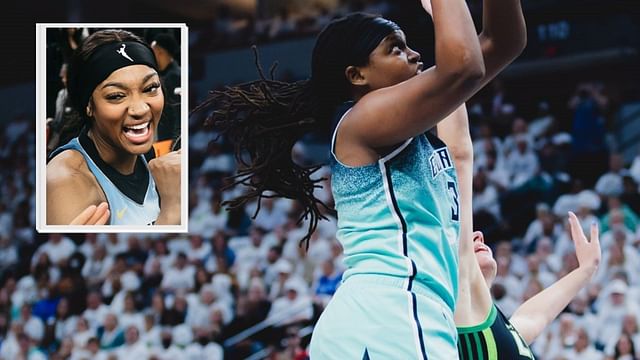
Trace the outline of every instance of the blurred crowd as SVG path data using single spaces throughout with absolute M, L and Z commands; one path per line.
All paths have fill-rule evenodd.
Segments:
M 212 50 L 219 50 L 225 48 L 243 46 L 316 34 L 333 19 L 351 12 L 360 11 L 383 15 L 388 15 L 392 10 L 394 5 L 391 1 L 383 0 L 320 0 L 312 2 L 298 1 L 257 1 L 255 7 L 250 10 L 240 7 L 234 7 L 224 2 L 215 9 L 215 16 L 212 21 L 205 24 L 198 24 L 191 29 L 191 46 L 195 51 Z

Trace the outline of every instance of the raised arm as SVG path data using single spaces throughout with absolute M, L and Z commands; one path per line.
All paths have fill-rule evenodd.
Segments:
M 485 66 L 485 76 L 477 85 L 479 90 L 494 78 L 508 65 L 519 56 L 526 46 L 527 40 L 527 36 L 526 25 L 521 4 L 521 0 L 484 0 L 483 5 L 483 29 L 479 36 L 479 41 Z M 424 6 L 425 10 L 431 15 L 433 10 L 428 6 Z M 430 0 L 424 0 L 423 4 L 429 1 Z
M 591 227 L 590 241 L 585 236 L 576 215 L 570 212 L 569 217 L 571 233 L 576 250 L 576 255 L 580 266 L 543 291 L 528 300 L 517 309 L 510 320 L 512 324 L 522 336 L 525 341 L 529 344 L 551 323 L 585 285 L 587 285 L 597 269 L 601 256 L 598 226 L 594 223 Z
M 483 5 L 483 28 L 479 38 L 486 69 L 485 77 L 479 84 L 480 88 L 490 81 L 509 64 L 519 56 L 526 46 L 527 40 L 526 26 L 520 0 L 484 0 Z
M 342 137 L 347 141 L 371 149 L 377 149 L 393 145 L 420 134 L 434 126 L 469 98 L 478 87 L 478 83 L 484 76 L 484 65 L 477 35 L 468 9 L 464 0 L 431 0 L 435 29 L 436 65 L 399 84 L 370 92 L 357 102 L 353 109 L 347 116 L 341 128 L 338 140 Z
M 473 150 L 469 129 L 466 107 L 463 105 L 437 125 L 438 135 L 447 145 L 454 159 L 457 171 L 461 206 L 459 252 L 459 274 L 460 290 L 455 316 L 457 325 L 474 325 L 483 320 L 492 305 L 491 295 L 483 277 L 475 255 L 473 241 L 472 202 Z M 491 80 L 520 54 L 526 44 L 526 28 L 519 0 L 485 0 L 483 10 L 483 32 L 478 36 L 486 69 L 484 77 L 476 84 L 475 92 Z M 427 0 L 423 1 L 426 12 L 432 14 Z
M 492 300 L 489 289 L 486 284 L 475 255 L 473 242 L 472 193 L 473 167 L 473 148 L 469 130 L 469 124 L 466 106 L 462 105 L 438 125 L 438 136 L 446 143 L 453 158 L 457 173 L 460 211 L 459 258 L 459 270 L 458 274 L 459 284 L 458 298 L 454 315 L 456 324 L 460 326 L 472 326 L 482 322 L 486 317 L 492 305 Z

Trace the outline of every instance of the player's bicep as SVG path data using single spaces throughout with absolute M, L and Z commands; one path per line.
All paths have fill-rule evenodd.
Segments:
M 348 115 L 349 121 L 345 121 L 342 131 L 348 131 L 363 144 L 371 148 L 380 148 L 395 145 L 410 138 L 421 134 L 430 129 L 452 112 L 471 96 L 476 83 L 479 79 L 462 76 L 455 74 L 443 74 L 433 67 L 420 74 L 399 84 L 372 92 L 362 98 Z

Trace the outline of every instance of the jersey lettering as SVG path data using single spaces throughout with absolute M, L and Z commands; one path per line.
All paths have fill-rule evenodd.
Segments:
M 445 170 L 453 168 L 453 165 L 447 147 L 442 147 L 444 148 L 437 149 L 430 157 L 429 161 L 432 173 L 432 175 L 434 178 Z

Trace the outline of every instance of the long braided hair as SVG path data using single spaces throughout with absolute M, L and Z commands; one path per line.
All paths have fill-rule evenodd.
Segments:
M 312 114 L 318 113 L 319 102 L 310 102 L 312 89 L 309 79 L 292 83 L 274 80 L 277 63 L 270 68 L 270 78 L 266 77 L 260 63 L 257 50 L 254 45 L 253 50 L 260 79 L 211 92 L 206 100 L 195 108 L 192 113 L 200 112 L 205 109 L 215 109 L 206 117 L 205 125 L 211 125 L 230 141 L 234 146 L 234 155 L 239 167 L 237 174 L 232 177 L 233 181 L 224 188 L 242 185 L 248 188 L 247 192 L 240 196 L 222 204 L 234 208 L 256 199 L 258 204 L 254 218 L 260 209 L 261 198 L 283 197 L 300 201 L 304 209 L 299 221 L 309 218 L 307 235 L 299 242 L 305 242 L 307 247 L 309 238 L 316 228 L 319 220 L 325 218 L 320 208 L 327 206 L 312 194 L 323 179 L 312 179 L 312 175 L 322 166 L 304 166 L 294 162 L 291 155 L 294 144 L 306 133 L 315 129 L 318 124 Z
M 357 13 L 332 21 L 318 36 L 313 52 L 311 78 L 293 83 L 274 80 L 277 63 L 271 67 L 268 79 L 261 67 L 257 50 L 253 47 L 256 66 L 259 76 L 257 80 L 210 92 L 207 98 L 192 110 L 191 114 L 206 112 L 205 124 L 211 126 L 234 145 L 234 155 L 240 169 L 226 188 L 242 185 L 249 189 L 244 194 L 222 204 L 232 208 L 241 206 L 250 201 L 257 200 L 258 205 L 254 217 L 259 213 L 261 198 L 282 197 L 300 201 L 304 209 L 298 222 L 309 218 L 307 233 L 299 242 L 308 248 L 310 238 L 320 219 L 326 219 L 322 210 L 328 207 L 314 196 L 314 191 L 324 179 L 311 177 L 322 165 L 304 166 L 294 162 L 291 155 L 294 144 L 305 134 L 312 131 L 328 129 L 337 107 L 351 98 L 351 84 L 345 76 L 345 70 L 349 65 L 362 66 L 368 64 L 370 53 L 384 37 L 396 29 L 379 16 Z

